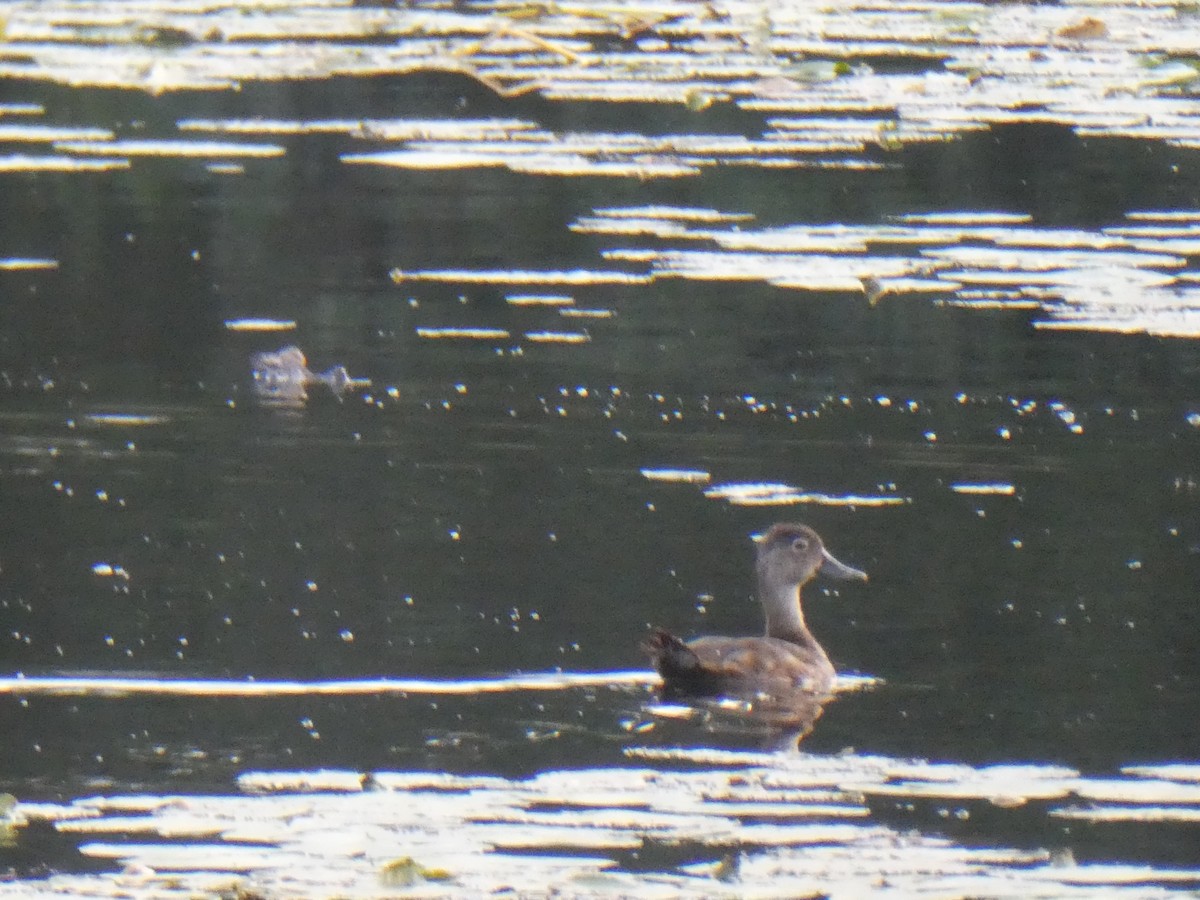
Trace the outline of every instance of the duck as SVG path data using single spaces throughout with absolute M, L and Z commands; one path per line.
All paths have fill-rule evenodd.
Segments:
M 837 673 L 826 652 L 807 627 L 801 601 L 801 589 L 818 574 L 840 580 L 868 581 L 867 573 L 837 561 L 814 529 L 803 524 L 785 522 L 774 524 L 756 540 L 756 568 L 758 595 L 765 613 L 765 634 L 760 637 L 703 636 L 686 642 L 663 628 L 655 628 L 643 646 L 664 682 L 663 691 L 667 696 L 708 698 L 725 697 L 768 700 L 778 704 L 806 704 L 832 697 Z
M 308 399 L 307 387 L 322 382 L 339 398 L 353 389 L 370 387 L 371 380 L 352 377 L 344 366 L 337 365 L 320 374 L 309 369 L 306 354 L 296 345 L 289 345 L 272 352 L 259 352 L 252 354 L 250 360 L 254 394 L 259 401 L 267 405 L 285 407 L 302 407 Z

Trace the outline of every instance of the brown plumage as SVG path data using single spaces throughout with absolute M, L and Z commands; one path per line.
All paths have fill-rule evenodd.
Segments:
M 833 689 L 837 674 L 826 653 L 807 628 L 801 605 L 801 588 L 819 572 L 834 578 L 867 580 L 867 574 L 838 562 L 825 548 L 818 534 L 805 525 L 779 522 L 758 539 L 756 567 L 759 598 L 764 608 L 767 632 L 761 637 L 703 637 L 686 642 L 662 629 L 656 629 L 643 646 L 663 680 L 667 694 L 704 697 L 723 696 L 770 699 L 780 702 L 828 697 Z

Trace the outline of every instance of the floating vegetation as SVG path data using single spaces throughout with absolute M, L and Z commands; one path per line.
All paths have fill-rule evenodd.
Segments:
M 54 874 L 47 879 L 0 884 L 0 895 L 18 897 L 50 892 L 80 897 L 173 895 L 225 893 L 288 897 L 375 896 L 381 889 L 462 898 L 516 890 L 523 896 L 592 896 L 602 891 L 637 897 L 856 896 L 1156 897 L 1200 887 L 1200 869 L 1126 863 L 1076 864 L 1065 854 L 1034 848 L 968 846 L 939 834 L 881 824 L 871 810 L 882 798 L 908 805 L 950 801 L 962 812 L 973 802 L 990 803 L 995 817 L 1029 801 L 1053 799 L 1091 783 L 1072 769 L 1040 765 L 968 766 L 847 753 L 835 756 L 636 746 L 625 749 L 629 764 L 604 768 L 551 770 L 523 779 L 439 772 L 334 770 L 244 773 L 237 779 L 241 795 L 117 795 L 80 798 L 66 804 L 8 802 L 1 815 L 11 831 L 36 821 L 78 838 L 83 856 L 120 863 L 118 873 Z M 1158 806 L 1134 804 L 1148 821 L 1192 823 L 1173 807 L 1156 819 Z M 629 867 L 630 853 L 657 861 Z

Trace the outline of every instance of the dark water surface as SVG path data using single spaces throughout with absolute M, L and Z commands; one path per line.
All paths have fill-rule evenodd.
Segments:
M 644 667 L 638 644 L 652 623 L 683 633 L 756 633 L 749 535 L 782 518 L 812 523 L 842 560 L 870 571 L 871 583 L 808 592 L 809 622 L 840 668 L 883 677 L 885 686 L 833 703 L 803 747 L 821 755 L 845 750 L 969 763 L 1060 763 L 1103 774 L 1132 763 L 1197 760 L 1200 714 L 1200 346 L 1194 340 L 1033 329 L 1031 311 L 956 309 L 913 294 L 870 305 L 862 294 L 793 291 L 744 280 L 533 286 L 392 281 L 390 269 L 602 269 L 601 251 L 637 244 L 568 230 L 597 208 L 660 204 L 753 214 L 759 224 L 874 224 L 898 213 L 987 209 L 1032 214 L 1036 224 L 1093 229 L 1133 209 L 1200 206 L 1196 159 L 1160 153 L 1029 128 L 905 152 L 895 168 L 875 172 L 715 170 L 696 179 L 557 179 L 486 170 L 429 173 L 341 165 L 342 135 L 289 136 L 284 159 L 246 160 L 243 175 L 212 173 L 201 160 L 147 159 L 120 173 L 0 173 L 0 256 L 57 260 L 56 270 L 0 271 L 0 668 L 5 675 L 100 674 L 228 678 L 481 677 L 525 671 L 606 671 Z M 466 696 L 223 699 L 0 696 L 0 788 L 30 800 L 101 790 L 228 790 L 247 768 L 382 767 L 516 774 L 617 762 L 630 742 L 747 743 L 737 733 L 630 732 L 649 696 L 639 688 Z M 501 103 L 476 85 L 450 76 L 156 98 L 8 85 L 3 100 L 44 103 L 49 117 L 149 134 L 190 116 L 330 117 L 523 114 L 557 127 L 651 128 L 662 110 Z M 252 397 L 249 356 L 295 342 L 318 371 L 338 363 L 373 384 L 340 400 L 318 387 L 300 409 L 265 408 Z M 901 498 L 907 502 L 741 506 L 704 494 L 704 485 L 648 480 L 642 469 L 704 470 L 711 484 L 769 481 L 832 497 Z M 556 307 L 506 303 L 520 294 L 562 294 L 609 317 L 564 318 Z M 1191 840 L 1093 851 L 1200 862 Z M 507 339 L 427 339 L 417 328 L 503 328 Z M 225 327 L 246 316 L 295 321 L 294 331 L 262 334 Z M 542 343 L 523 336 L 545 330 L 587 333 L 587 343 Z M 714 110 L 703 130 L 739 130 L 739 118 Z M 973 494 L 978 485 L 1011 486 L 1011 493 Z

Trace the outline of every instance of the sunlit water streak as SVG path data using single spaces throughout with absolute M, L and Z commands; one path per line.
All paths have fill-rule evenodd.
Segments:
M 1015 494 L 1015 486 L 1010 483 L 984 483 L 960 482 L 951 485 L 951 490 L 958 494 L 1011 496 Z
M 58 262 L 50 259 L 16 258 L 0 259 L 0 271 L 23 271 L 52 270 L 58 268 Z
M 967 308 L 1040 309 L 1044 315 L 1033 324 L 1040 329 L 1096 331 L 1187 337 L 1200 336 L 1200 292 L 1194 286 L 1199 276 L 1192 262 L 1198 248 L 1194 234 L 1145 233 L 1148 226 L 1111 227 L 1094 231 L 1034 227 L 1024 214 L 962 211 L 899 215 L 893 223 L 859 225 L 815 224 L 753 228 L 743 221 L 721 228 L 709 224 L 703 232 L 679 232 L 677 219 L 664 216 L 659 231 L 644 209 L 634 207 L 636 218 L 609 208 L 576 220 L 570 227 L 575 232 L 631 238 L 650 233 L 660 238 L 655 245 L 618 246 L 602 251 L 603 259 L 639 268 L 649 281 L 672 279 L 715 282 L 759 282 L 802 292 L 862 292 L 871 306 L 908 297 Z M 1141 212 L 1135 221 L 1145 221 L 1155 213 Z
M 0 694 L 24 696 L 43 695 L 68 695 L 110 697 L 152 695 L 160 696 L 225 697 L 353 696 L 398 694 L 451 696 L 532 691 L 558 691 L 586 687 L 653 687 L 661 685 L 661 678 L 654 672 L 639 670 L 598 672 L 548 672 L 523 674 L 487 679 L 431 679 L 409 678 L 342 679 L 321 681 L 148 678 L 109 676 L 0 676 Z M 877 684 L 879 680 L 871 676 L 848 673 L 838 676 L 838 690 L 847 691 L 860 690 Z M 103 570 L 100 574 L 121 576 L 124 570 L 105 564 L 96 564 Z
M 284 319 L 276 319 L 261 317 L 246 317 L 226 320 L 224 324 L 227 330 L 238 332 L 267 333 L 287 331 L 294 331 L 297 327 L 296 320 Z
M 405 887 L 452 897 L 476 896 L 518 885 L 526 897 L 618 891 L 623 896 L 722 897 L 769 896 L 871 896 L 1158 897 L 1200 886 L 1200 869 L 1162 865 L 1077 862 L 1044 848 L 976 847 L 926 829 L 897 829 L 873 812 L 885 797 L 909 808 L 944 808 L 952 821 L 1030 815 L 1022 806 L 1050 805 L 1049 817 L 1089 818 L 1086 806 L 1053 806 L 1081 796 L 1122 802 L 1097 810 L 1091 822 L 1154 821 L 1167 826 L 1195 821 L 1191 784 L 1138 778 L 1092 779 L 1064 766 L 1026 764 L 978 767 L 848 753 L 835 756 L 730 751 L 703 747 L 628 747 L 625 755 L 632 765 L 545 771 L 526 779 L 444 772 L 321 770 L 243 772 L 236 781 L 241 795 L 123 795 L 84 797 L 68 803 L 19 803 L 7 813 L 10 831 L 40 821 L 79 841 L 82 856 L 124 866 L 119 874 L 53 875 L 48 881 L 0 883 L 0 896 L 28 896 L 45 886 L 77 896 L 150 896 L 167 885 L 197 891 L 283 891 L 289 896 L 361 895 Z
M 66 154 L 88 156 L 165 157 L 187 158 L 191 157 L 212 158 L 250 157 L 259 158 L 281 157 L 287 152 L 281 145 L 204 141 L 174 140 L 116 140 L 82 141 L 56 141 L 54 148 Z
M 724 500 L 734 505 L 747 506 L 771 506 L 809 504 L 823 506 L 858 507 L 876 507 L 901 506 L 911 503 L 911 498 L 893 495 L 836 494 L 801 490 L 791 484 L 755 483 L 727 483 L 715 485 L 704 490 L 704 497 Z
M 166 424 L 172 421 L 171 417 L 163 414 L 116 413 L 93 413 L 87 414 L 83 418 L 86 423 L 105 426 L 124 427 L 153 426 Z
M 24 676 L 0 678 L 0 694 L 32 695 L 37 694 L 116 696 L 146 695 L 216 697 L 263 697 L 396 694 L 461 695 L 523 691 L 562 690 L 580 687 L 657 685 L 662 682 L 655 673 L 643 671 L 618 671 L 590 673 L 548 672 L 489 679 L 444 680 L 391 678 L 315 681 L 122 678 L 118 677 Z
M 100 173 L 125 170 L 131 167 L 130 160 L 125 158 L 77 158 L 49 155 L 10 154 L 0 157 L 0 172 L 87 172 Z
M 640 470 L 643 477 L 650 481 L 683 483 L 688 484 L 704 484 L 711 480 L 711 474 L 704 470 L 644 468 Z

